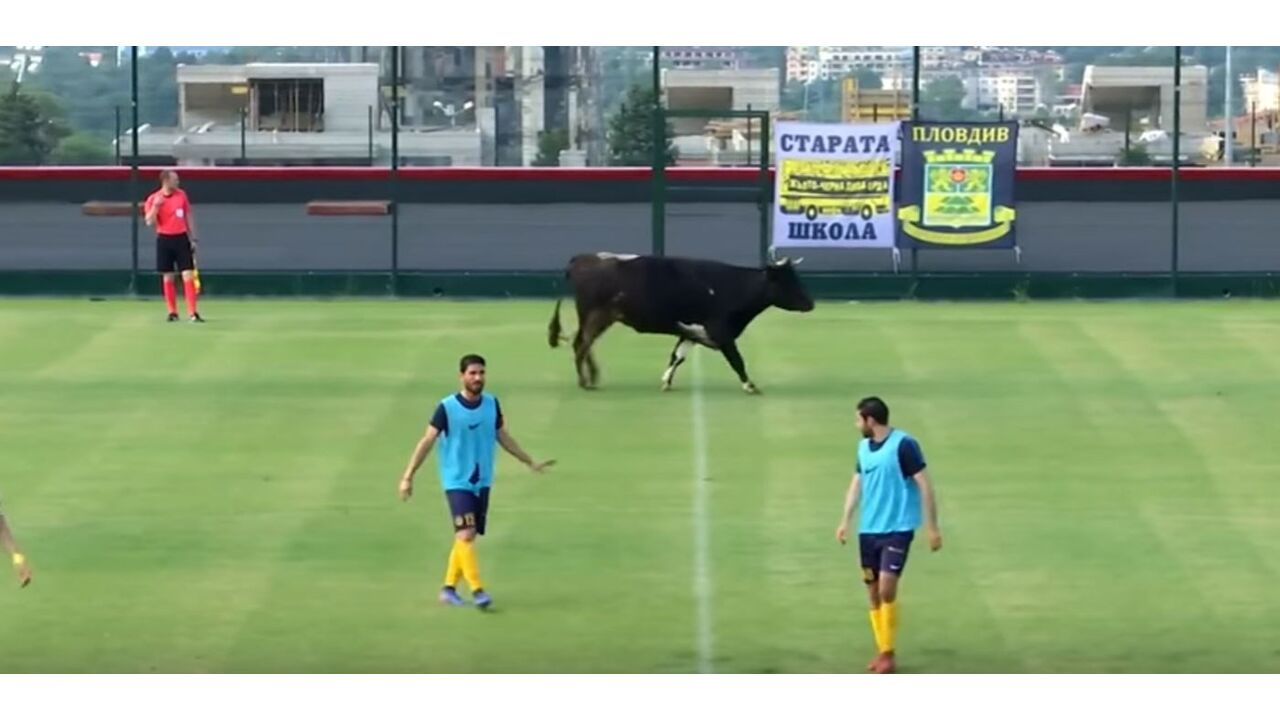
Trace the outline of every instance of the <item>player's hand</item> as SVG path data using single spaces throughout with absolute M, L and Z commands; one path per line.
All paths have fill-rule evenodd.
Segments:
M 540 463 L 538 462 L 533 462 L 528 466 L 530 470 L 536 473 L 540 473 L 556 464 L 556 460 L 551 459 Z
M 21 562 L 15 562 L 14 568 L 20 583 L 20 587 L 25 587 L 30 584 L 32 577 L 32 573 L 29 564 L 24 560 Z
M 847 544 L 848 536 L 848 524 L 843 523 L 837 527 L 835 534 L 837 539 L 842 545 Z
M 942 537 L 939 529 L 935 527 L 927 529 L 928 540 L 930 549 L 935 552 L 940 550 L 942 547 Z
M 401 480 L 398 490 L 398 494 L 401 501 L 407 501 L 411 498 L 413 489 L 412 480 L 406 478 Z

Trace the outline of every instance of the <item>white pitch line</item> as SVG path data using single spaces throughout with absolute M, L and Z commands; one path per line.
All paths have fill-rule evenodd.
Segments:
M 691 396 L 694 461 L 693 490 L 694 551 L 693 592 L 696 608 L 697 669 L 701 673 L 713 673 L 713 621 L 712 608 L 713 592 L 710 555 L 709 488 L 707 442 L 700 359 L 702 353 L 692 352 L 692 391 Z

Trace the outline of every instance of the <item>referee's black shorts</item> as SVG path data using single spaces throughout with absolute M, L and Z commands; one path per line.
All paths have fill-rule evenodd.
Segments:
M 158 234 L 157 239 L 157 272 L 164 273 L 179 271 L 188 271 L 194 269 L 194 260 L 189 237 L 186 233 L 174 235 Z

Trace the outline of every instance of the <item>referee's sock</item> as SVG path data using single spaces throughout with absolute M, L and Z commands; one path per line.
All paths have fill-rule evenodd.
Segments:
M 174 279 L 170 276 L 164 276 L 162 282 L 164 296 L 169 314 L 176 315 L 177 309 L 176 289 Z
M 198 313 L 197 306 L 197 294 L 195 286 L 195 282 L 193 278 L 184 278 L 184 293 L 186 306 L 189 315 L 193 316 Z

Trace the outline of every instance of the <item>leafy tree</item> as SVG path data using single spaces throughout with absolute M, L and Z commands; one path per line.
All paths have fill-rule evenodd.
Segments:
M 541 133 L 539 140 L 539 153 L 531 165 L 541 167 L 552 167 L 559 166 L 560 152 L 569 148 L 569 139 L 567 130 L 557 129 Z
M 633 85 L 616 114 L 610 119 L 608 140 L 610 165 L 649 166 L 653 164 L 654 148 L 653 115 L 656 108 L 656 98 L 652 89 L 641 85 Z M 674 129 L 669 121 L 665 127 L 665 165 L 674 165 L 678 153 L 673 144 Z
M 113 155 L 108 144 L 93 135 L 82 133 L 76 133 L 62 139 L 53 149 L 50 156 L 50 161 L 57 165 L 74 165 L 78 166 L 101 165 L 110 165 L 113 161 Z
M 32 96 L 20 91 L 20 86 L 15 83 L 7 94 L 0 98 L 0 165 L 40 165 L 46 160 L 54 144 L 50 134 L 47 120 L 42 114 L 38 101 Z
M 961 121 L 971 119 L 975 114 L 963 107 L 966 90 L 963 82 L 959 76 L 947 75 L 931 81 L 921 89 L 920 100 L 920 111 L 922 119 L 937 121 Z
M 877 90 L 883 88 L 883 79 L 880 74 L 869 68 L 859 68 L 853 76 L 857 79 L 858 87 L 864 90 Z
M 1145 145 L 1139 143 L 1131 145 L 1128 149 L 1121 149 L 1117 154 L 1116 164 L 1119 166 L 1148 166 L 1152 165 L 1152 159 Z

